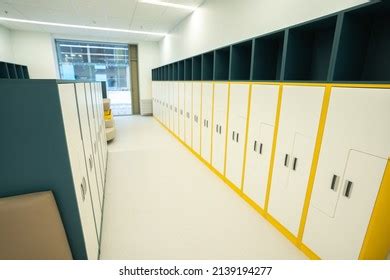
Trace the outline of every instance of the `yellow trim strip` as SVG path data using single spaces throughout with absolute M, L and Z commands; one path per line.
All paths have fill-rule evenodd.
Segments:
M 388 160 L 386 166 L 384 174 L 374 207 L 363 244 L 360 252 L 359 259 L 370 260 L 382 260 L 386 259 L 387 255 L 390 251 L 390 221 L 389 217 L 390 209 L 390 160 Z
M 213 83 L 212 100 L 212 112 L 211 129 L 211 142 L 210 159 L 210 164 L 212 164 L 213 154 L 213 146 L 214 128 L 214 103 L 215 87 L 215 83 Z
M 310 203 L 312 193 L 314 184 L 315 177 L 317 169 L 318 163 L 322 142 L 329 105 L 331 93 L 331 89 L 332 87 L 328 85 L 325 88 L 322 105 L 318 128 L 316 140 L 310 172 L 306 193 L 304 204 L 302 212 L 298 234 L 298 242 L 302 244 L 303 235 Z
M 246 123 L 245 136 L 244 149 L 243 164 L 242 171 L 241 184 L 240 188 L 242 192 L 243 192 L 245 177 L 246 165 L 247 149 L 248 137 L 249 125 L 251 108 L 251 104 L 252 88 L 252 84 L 250 84 L 249 87 L 248 99 L 247 112 Z
M 303 244 L 302 243 L 299 247 L 300 250 L 308 257 L 312 260 L 320 260 L 320 257 L 316 254 L 309 248 L 305 245 Z
M 280 84 L 279 86 L 278 99 L 274 128 L 273 142 L 272 147 L 270 161 L 268 178 L 266 194 L 265 202 L 264 207 L 265 212 L 268 212 L 268 207 L 271 189 L 272 180 L 275 157 L 275 156 L 277 141 L 279 125 L 279 122 L 281 109 L 283 90 L 283 85 Z
M 228 86 L 228 96 L 227 105 L 226 122 L 225 140 L 225 147 L 224 160 L 223 175 L 226 176 L 226 171 L 227 155 L 228 137 L 229 119 L 230 101 L 230 90 L 231 84 L 229 81 Z

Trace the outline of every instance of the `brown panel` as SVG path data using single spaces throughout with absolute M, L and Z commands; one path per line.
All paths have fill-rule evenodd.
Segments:
M 130 63 L 130 69 L 131 90 L 132 108 L 132 112 L 135 116 L 140 114 L 140 104 L 139 85 L 138 64 L 138 46 L 136 45 L 129 45 Z

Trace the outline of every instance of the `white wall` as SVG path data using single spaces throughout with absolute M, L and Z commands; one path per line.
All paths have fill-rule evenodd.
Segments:
M 11 31 L 4 27 L 0 25 L 0 61 L 13 62 L 14 58 L 12 49 L 11 38 Z
M 30 78 L 37 79 L 57 79 L 55 56 L 51 36 L 49 33 L 40 32 L 20 31 L 13 30 L 11 35 L 12 41 L 12 45 L 15 58 L 15 63 L 27 65 L 29 70 Z
M 156 67 L 159 63 L 159 47 L 157 42 L 143 42 L 138 44 L 139 77 L 140 95 L 140 99 L 152 99 L 152 91 L 151 78 L 152 80 L 151 70 Z
M 313 19 L 360 4 L 367 2 L 367 0 L 206 0 L 206 2 L 183 21 L 163 39 L 160 42 L 160 50 L 161 64 L 165 64 L 169 63 L 214 49 L 276 30 Z

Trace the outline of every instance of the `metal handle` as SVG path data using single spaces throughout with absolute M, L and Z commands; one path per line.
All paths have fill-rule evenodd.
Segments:
M 289 159 L 289 155 L 287 154 L 285 154 L 284 165 L 286 167 L 288 167 Z
M 232 135 L 232 139 L 234 142 L 235 136 L 235 132 L 233 130 Z
M 259 154 L 262 154 L 262 151 L 263 145 L 264 144 L 260 143 L 259 152 Z
M 292 169 L 295 171 L 296 170 L 297 160 L 299 160 L 295 157 L 294 156 L 293 165 Z
M 257 141 L 255 139 L 254 144 L 254 150 L 256 153 L 257 145 Z
M 93 165 L 92 156 L 89 156 L 89 162 L 90 168 L 92 171 Z
M 216 131 L 218 134 L 218 123 L 216 126 Z
M 353 184 L 351 181 L 347 180 L 346 181 L 344 193 L 344 196 L 348 198 L 350 198 L 351 193 Z
M 236 136 L 236 141 L 238 144 L 239 140 L 239 133 L 237 133 Z
M 338 178 L 340 178 L 336 175 L 333 175 L 331 185 L 331 190 L 336 191 L 337 191 L 336 185 L 337 187 L 338 183 L 337 185 L 338 181 Z
M 85 177 L 83 177 L 82 181 L 80 187 L 81 185 L 82 200 L 85 201 L 86 193 L 87 190 L 86 185 Z
M 220 135 L 222 130 L 221 129 L 221 124 L 219 127 L 219 133 Z

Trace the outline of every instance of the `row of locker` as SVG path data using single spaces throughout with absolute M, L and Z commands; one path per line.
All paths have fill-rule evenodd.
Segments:
M 383 228 L 383 219 L 374 220 L 372 216 L 380 188 L 388 187 L 381 184 L 384 175 L 389 173 L 390 137 L 389 120 L 390 90 L 389 86 L 306 84 L 211 82 L 153 82 L 153 113 L 155 117 L 212 167 L 275 220 L 294 238 L 297 245 L 304 247 L 317 257 L 327 259 L 361 259 L 363 242 L 368 249 L 366 234 L 373 228 Z M 389 250 L 389 242 L 384 242 L 378 258 L 384 258 Z
M 73 179 L 79 213 L 87 256 L 88 259 L 98 259 L 101 233 L 102 214 L 106 175 L 107 153 L 107 143 L 106 141 L 101 83 L 66 83 L 58 85 L 62 113 L 64 125 L 69 158 Z

